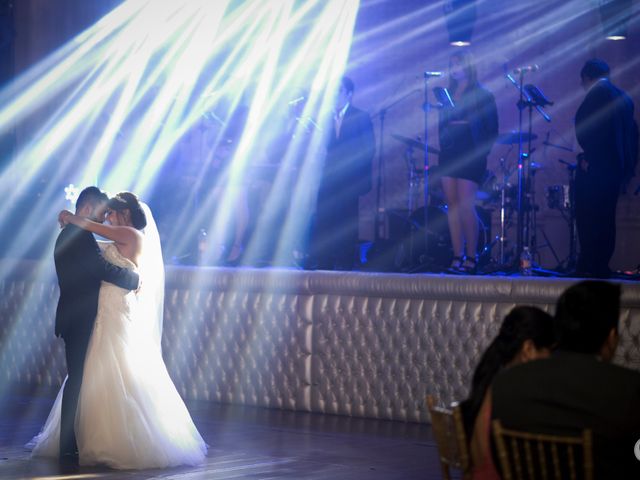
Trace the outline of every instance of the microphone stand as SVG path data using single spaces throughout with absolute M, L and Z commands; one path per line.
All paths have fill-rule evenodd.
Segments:
M 424 225 L 424 244 L 425 258 L 428 262 L 429 246 L 429 233 L 428 212 L 429 188 L 429 158 L 428 125 L 428 118 L 431 107 L 428 96 L 429 90 L 428 86 L 430 77 L 438 77 L 442 74 L 438 72 L 424 72 L 424 102 L 423 106 L 424 116 L 424 160 L 423 183 L 423 193 L 424 215 L 423 219 Z
M 532 135 L 532 111 L 533 106 L 547 122 L 552 121 L 550 117 L 531 97 L 524 87 L 524 80 L 525 70 L 521 70 L 519 76 L 519 82 L 514 79 L 509 73 L 505 73 L 505 76 L 519 92 L 519 100 L 517 104 L 519 110 L 518 127 L 519 134 L 518 173 L 518 194 L 517 207 L 518 211 L 517 222 L 517 232 L 516 253 L 515 262 L 518 263 L 526 241 L 528 245 L 528 228 L 526 238 L 524 233 L 525 229 L 524 201 L 525 195 L 525 172 L 529 166 L 529 162 L 526 160 L 530 159 Z M 524 152 L 523 129 L 523 109 L 528 107 L 529 111 L 528 139 L 527 152 Z M 533 204 L 528 206 L 533 208 Z
M 376 183 L 376 210 L 374 230 L 374 244 L 380 241 L 384 227 L 385 206 L 382 201 L 383 181 L 384 165 L 384 132 L 385 120 L 387 112 L 401 102 L 419 91 L 419 89 L 415 89 L 402 96 L 388 105 L 380 109 L 372 118 L 379 116 L 380 122 L 380 132 L 378 158 L 378 175 Z

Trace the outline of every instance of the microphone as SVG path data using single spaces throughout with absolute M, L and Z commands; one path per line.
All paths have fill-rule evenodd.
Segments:
M 424 77 L 426 78 L 435 77 L 439 77 L 443 75 L 443 73 L 439 71 L 425 71 L 424 73 Z
M 434 95 L 442 108 L 447 107 L 451 108 L 456 107 L 449 93 L 448 89 L 441 87 L 435 87 L 433 90 Z
M 535 72 L 539 70 L 539 66 L 536 64 L 532 64 L 534 65 L 530 65 L 516 68 L 513 71 L 514 74 L 518 74 L 530 72 Z

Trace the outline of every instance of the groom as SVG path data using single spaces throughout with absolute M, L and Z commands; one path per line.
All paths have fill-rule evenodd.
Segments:
M 60 290 L 60 296 L 56 312 L 55 335 L 64 339 L 68 377 L 64 388 L 61 408 L 60 463 L 66 465 L 77 464 L 78 457 L 74 426 L 79 394 L 82 380 L 85 358 L 97 311 L 100 286 L 102 281 L 110 282 L 128 290 L 138 289 L 139 277 L 137 273 L 110 264 L 102 256 L 96 241 L 91 233 L 68 223 L 57 237 L 54 254 L 55 264 Z M 96 187 L 85 188 L 80 194 L 76 203 L 76 214 L 103 223 L 108 197 Z

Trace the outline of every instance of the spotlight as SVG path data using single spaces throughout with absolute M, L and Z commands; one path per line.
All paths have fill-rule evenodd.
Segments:
M 476 7 L 475 0 L 447 0 L 444 4 L 444 11 L 446 23 L 449 35 L 450 44 L 454 46 L 466 46 L 470 45 L 476 16 Z
M 599 8 L 603 32 L 607 40 L 625 40 L 627 36 L 627 28 L 628 22 L 631 12 L 631 0 L 599 0 Z

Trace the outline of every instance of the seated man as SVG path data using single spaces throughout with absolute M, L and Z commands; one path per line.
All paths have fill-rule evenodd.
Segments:
M 620 305 L 620 286 L 600 281 L 584 281 L 569 288 L 561 296 L 557 305 L 555 322 L 558 339 L 557 349 L 550 358 L 531 362 L 505 370 L 497 376 L 492 386 L 493 409 L 492 418 L 501 420 L 503 426 L 532 432 L 567 435 L 576 434 L 585 427 L 591 429 L 594 437 L 595 479 L 640 479 L 640 461 L 634 456 L 634 445 L 640 438 L 640 372 L 609 363 L 614 355 L 618 340 L 618 321 Z

